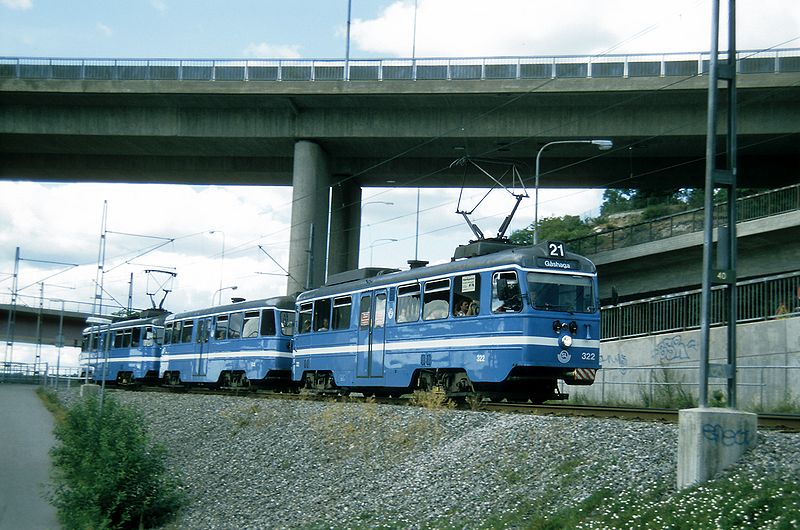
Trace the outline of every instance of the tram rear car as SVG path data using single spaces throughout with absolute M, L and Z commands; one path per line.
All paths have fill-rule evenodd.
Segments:
M 317 392 L 362 392 L 368 394 L 399 394 L 419 389 L 441 389 L 453 398 L 475 393 L 495 399 L 538 402 L 567 397 L 558 390 L 558 379 L 570 385 L 592 384 L 599 365 L 599 336 L 600 318 L 596 271 L 589 259 L 563 251 L 563 246 L 546 244 L 530 247 L 512 247 L 481 242 L 461 247 L 460 255 L 466 257 L 446 264 L 395 272 L 376 269 L 364 269 L 333 276 L 326 286 L 297 296 L 297 330 L 294 341 L 293 381 Z
M 171 315 L 165 322 L 165 337 L 159 376 L 164 384 L 170 386 L 192 385 L 227 388 L 253 385 L 273 388 L 290 385 L 292 360 L 291 341 L 294 322 L 294 297 L 276 297 L 225 305 Z
M 98 324 L 85 328 L 83 332 L 81 363 L 90 366 L 95 381 L 105 381 L 112 384 L 127 385 L 143 383 L 148 384 L 157 382 L 161 350 L 164 334 L 164 323 L 167 313 L 159 310 L 149 310 L 144 314 L 153 313 L 142 318 L 123 320 L 106 324 Z

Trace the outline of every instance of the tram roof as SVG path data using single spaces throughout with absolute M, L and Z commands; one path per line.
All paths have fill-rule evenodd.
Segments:
M 295 298 L 291 296 L 280 296 L 268 298 L 251 300 L 226 304 L 188 311 L 174 314 L 169 317 L 169 321 L 192 317 L 205 315 L 216 314 L 266 307 L 271 308 L 294 310 L 295 306 Z
M 298 300 L 304 300 L 360 290 L 371 287 L 422 280 L 428 278 L 468 272 L 478 270 L 512 266 L 528 269 L 535 269 L 565 272 L 596 273 L 596 266 L 586 257 L 566 251 L 564 257 L 554 258 L 548 254 L 548 243 L 541 243 L 534 246 L 514 246 L 502 251 L 456 260 L 446 263 L 394 272 L 390 269 L 371 268 L 366 270 L 376 272 L 374 276 L 351 281 L 330 283 L 314 290 L 304 292 L 298 296 Z M 549 267 L 543 264 L 546 259 L 555 262 L 569 262 L 574 268 L 566 269 L 554 266 Z

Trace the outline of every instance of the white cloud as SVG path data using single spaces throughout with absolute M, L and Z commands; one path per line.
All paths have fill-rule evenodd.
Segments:
M 244 54 L 249 57 L 262 58 L 282 58 L 293 59 L 301 57 L 299 45 L 273 45 L 264 42 L 260 43 L 252 43 L 248 45 L 244 51 Z
M 105 24 L 100 22 L 98 22 L 96 26 L 97 28 L 104 36 L 109 37 L 113 35 L 113 31 L 112 28 Z
M 0 4 L 10 9 L 17 10 L 25 10 L 33 8 L 33 0 L 0 0 Z
M 672 2 L 644 2 L 629 0 L 572 0 L 568 2 L 521 0 L 418 0 L 416 50 L 417 57 L 457 56 L 554 55 L 616 53 L 655 53 L 700 51 L 709 49 L 711 12 L 707 2 L 700 0 L 676 0 Z M 737 44 L 740 49 L 769 47 L 800 36 L 800 3 L 795 0 L 774 0 L 770 2 L 739 2 L 737 9 Z M 411 57 L 413 40 L 414 2 L 398 0 L 390 4 L 378 17 L 368 20 L 356 19 L 351 26 L 352 41 L 363 51 L 380 55 Z
M 167 11 L 168 9 L 167 3 L 163 0 L 150 0 L 150 3 L 152 7 L 158 11 L 162 12 L 162 13 Z

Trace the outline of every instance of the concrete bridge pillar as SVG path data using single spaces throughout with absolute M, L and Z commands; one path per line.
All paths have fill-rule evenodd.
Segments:
M 361 213 L 361 201 L 362 191 L 360 185 L 353 180 L 346 180 L 335 184 L 332 188 L 331 202 L 329 258 L 328 263 L 328 275 L 358 268 Z
M 291 223 L 287 294 L 323 285 L 325 272 L 328 224 L 330 178 L 328 156 L 319 145 L 310 141 L 302 140 L 295 143 L 293 165 L 293 193 Z

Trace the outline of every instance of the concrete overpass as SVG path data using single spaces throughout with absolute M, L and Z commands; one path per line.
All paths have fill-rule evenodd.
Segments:
M 325 268 L 326 236 L 330 231 L 330 273 L 348 269 L 357 264 L 361 186 L 460 186 L 465 176 L 461 168 L 449 169 L 452 161 L 465 155 L 508 159 L 530 166 L 541 145 L 558 139 L 609 138 L 616 148 L 600 154 L 587 145 L 549 150 L 541 181 L 544 187 L 698 187 L 703 182 L 706 123 L 707 78 L 702 75 L 708 58 L 699 53 L 670 56 L 421 60 L 413 62 L 353 61 L 346 69 L 342 61 L 245 62 L 0 59 L 0 178 L 70 181 L 294 185 L 290 270 L 294 277 L 306 278 L 308 246 L 317 258 L 307 280 L 310 286 L 321 284 Z M 772 187 L 796 183 L 800 172 L 800 50 L 779 50 L 766 54 L 742 52 L 739 64 L 739 186 Z M 476 172 L 465 175 L 468 186 L 488 186 L 488 179 Z M 290 280 L 289 291 L 301 287 Z

